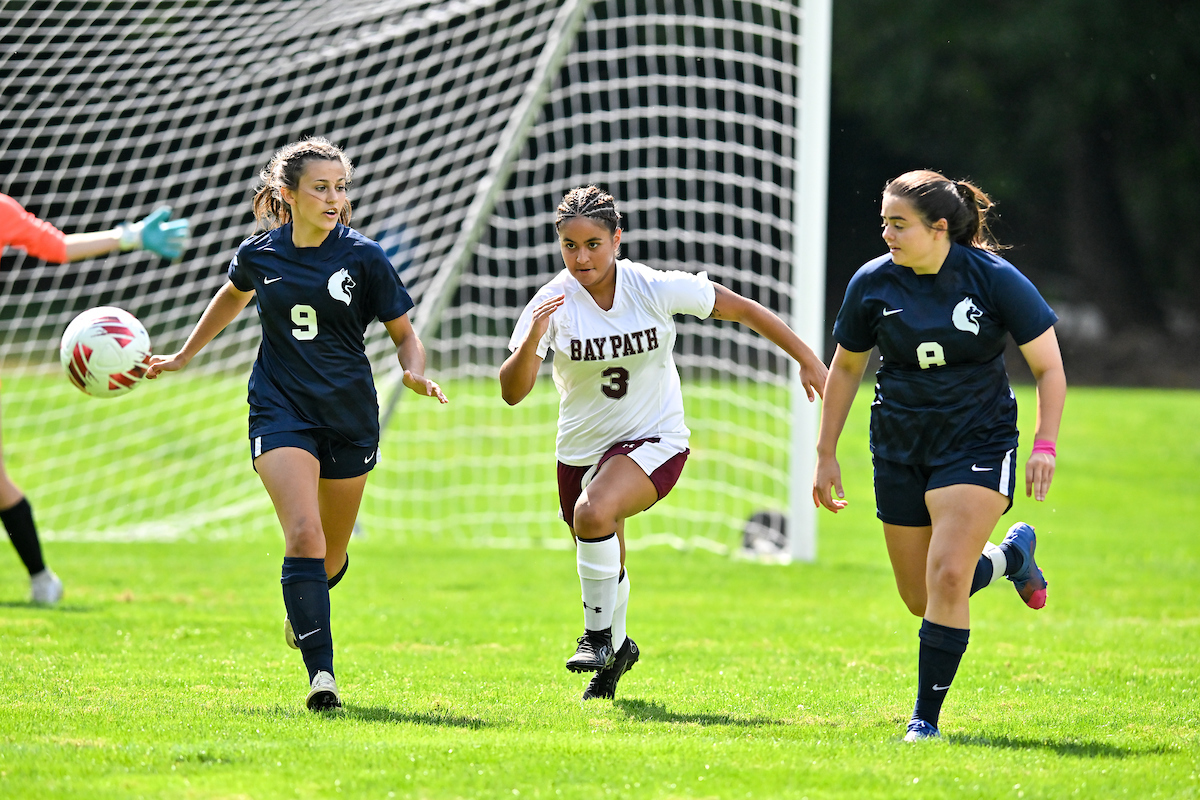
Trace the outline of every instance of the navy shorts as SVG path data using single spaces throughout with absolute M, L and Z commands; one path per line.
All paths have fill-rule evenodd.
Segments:
M 885 523 L 902 526 L 923 527 L 932 523 L 924 497 L 927 491 L 948 486 L 964 484 L 981 486 L 995 490 L 1009 499 L 1005 514 L 1012 506 L 1016 482 L 1016 449 L 1012 450 L 970 454 L 950 463 L 934 466 L 905 464 L 877 458 L 873 459 L 877 517 Z
M 557 462 L 557 476 L 561 517 L 573 530 L 574 507 L 587 484 L 608 459 L 616 455 L 627 455 L 634 459 L 646 472 L 655 487 L 659 501 L 666 496 L 678 480 L 691 450 L 670 452 L 665 446 L 653 447 L 660 444 L 659 438 L 617 442 L 603 454 L 597 464 L 589 466 L 573 466 Z M 639 449 L 645 449 L 644 458 L 632 454 Z
M 379 463 L 379 451 L 378 444 L 368 447 L 354 445 L 327 429 L 306 429 L 306 430 L 282 432 L 254 437 L 250 439 L 252 460 L 266 452 L 282 447 L 294 447 L 304 450 L 314 456 L 320 462 L 320 479 L 343 479 L 361 476 L 373 469 Z

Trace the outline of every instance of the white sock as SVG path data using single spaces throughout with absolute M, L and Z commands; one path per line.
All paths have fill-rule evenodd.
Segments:
M 620 571 L 620 543 L 615 533 L 601 540 L 577 540 L 577 567 L 580 580 L 585 620 L 585 629 L 591 631 L 601 631 L 612 627 L 618 589 L 618 579 Z
M 614 651 L 619 650 L 626 640 L 626 619 L 630 590 L 629 572 L 625 570 L 618 580 L 616 603 L 612 621 L 612 640 Z
M 984 546 L 983 553 L 992 563 L 993 570 L 991 580 L 987 583 L 990 585 L 1000 578 L 1004 577 L 1007 566 L 1007 560 L 1003 550 L 998 546 L 988 542 Z

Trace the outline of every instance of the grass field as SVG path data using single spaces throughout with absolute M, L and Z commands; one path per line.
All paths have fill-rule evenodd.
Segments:
M 304 712 L 301 659 L 281 642 L 280 539 L 269 519 L 235 539 L 168 543 L 47 542 L 48 560 L 68 585 L 65 601 L 52 610 L 26 605 L 27 582 L 14 555 L 0 556 L 0 797 L 498 797 L 927 798 L 1200 797 L 1200 488 L 1200 394 L 1076 388 L 1069 398 L 1055 486 L 1044 506 L 1021 498 L 1005 522 L 1026 518 L 1039 529 L 1039 556 L 1051 585 L 1048 609 L 1028 611 L 1005 582 L 974 599 L 971 644 L 942 716 L 944 740 L 913 746 L 899 741 L 915 692 L 917 625 L 896 596 L 873 506 L 865 438 L 866 394 L 860 395 L 841 449 L 851 507 L 838 516 L 822 515 L 818 563 L 776 567 L 736 561 L 705 551 L 655 547 L 632 551 L 630 631 L 644 652 L 612 702 L 578 702 L 584 680 L 562 669 L 581 624 L 573 556 L 569 551 L 478 549 L 375 535 L 352 543 L 352 569 L 333 595 L 339 681 L 347 708 L 339 715 Z M 1022 391 L 1023 415 L 1033 407 Z

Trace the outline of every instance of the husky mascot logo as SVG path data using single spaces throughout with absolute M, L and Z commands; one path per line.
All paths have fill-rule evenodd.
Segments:
M 983 314 L 982 310 L 977 307 L 972 299 L 968 296 L 958 303 L 953 312 L 952 317 L 953 324 L 957 329 L 978 335 L 980 328 L 978 321 Z
M 343 268 L 336 273 L 330 276 L 327 286 L 330 295 L 335 299 L 339 300 L 347 305 L 350 305 L 352 298 L 349 290 L 356 285 L 348 273 L 347 269 Z

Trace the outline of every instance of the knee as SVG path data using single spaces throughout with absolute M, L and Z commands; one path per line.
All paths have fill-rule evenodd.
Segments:
M 928 577 L 929 591 L 943 593 L 950 596 L 968 596 L 973 577 L 975 564 L 963 565 L 942 561 L 931 564 Z
M 593 503 L 582 498 L 577 503 L 574 510 L 574 530 L 578 538 L 585 539 L 599 538 L 615 532 L 615 521 L 611 515 Z
M 322 529 L 318 520 L 301 517 L 295 521 L 284 531 L 288 554 L 299 557 L 324 559 L 326 554 L 326 545 Z

